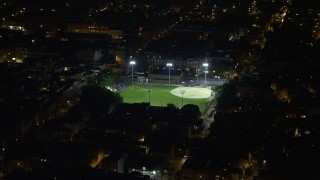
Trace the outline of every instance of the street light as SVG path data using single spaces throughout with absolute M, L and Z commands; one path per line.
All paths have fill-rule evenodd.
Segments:
M 131 72 L 132 80 L 132 85 L 133 83 L 133 66 L 135 65 L 135 61 L 130 61 L 130 64 L 132 68 L 132 74 Z
M 170 67 L 172 67 L 172 63 L 167 63 L 167 65 L 169 69 L 169 86 L 170 84 Z
M 185 90 L 180 90 L 181 95 L 182 99 L 182 104 L 181 109 L 183 106 L 183 95 L 185 92 Z
M 206 69 L 204 70 L 205 76 L 205 85 L 206 83 L 206 75 L 208 71 L 208 63 L 203 63 L 203 67 Z

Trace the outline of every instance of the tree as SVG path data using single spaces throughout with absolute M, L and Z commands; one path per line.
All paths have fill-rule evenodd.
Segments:
M 169 103 L 168 102 L 167 107 L 174 110 L 177 109 L 176 105 L 171 103 Z
M 117 78 L 115 74 L 111 74 L 107 75 L 104 75 L 101 79 L 99 83 L 101 87 L 110 86 L 115 83 L 116 79 Z
M 199 118 L 201 115 L 201 114 L 200 110 L 198 106 L 193 104 L 187 104 L 185 105 L 181 108 L 184 119 L 190 122 L 192 122 L 196 123 L 199 119 Z
M 122 102 L 122 97 L 118 94 L 99 86 L 89 86 L 85 87 L 80 96 L 80 105 L 87 110 L 92 112 L 99 113 L 110 113 L 113 109 L 113 107 Z

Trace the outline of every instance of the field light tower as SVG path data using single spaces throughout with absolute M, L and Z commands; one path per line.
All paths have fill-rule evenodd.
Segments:
M 132 85 L 133 83 L 133 66 L 135 65 L 135 61 L 131 60 L 133 61 L 130 61 L 130 64 L 132 68 L 132 74 L 131 72 L 132 80 Z
M 170 84 L 170 68 L 172 67 L 172 63 L 167 63 L 167 67 L 169 68 L 169 86 Z
M 208 63 L 203 63 L 204 70 L 205 76 L 205 85 L 206 83 L 206 75 L 208 72 Z

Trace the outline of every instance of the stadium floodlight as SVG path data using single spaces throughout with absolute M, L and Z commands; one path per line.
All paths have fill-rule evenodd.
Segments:
M 131 71 L 132 69 L 131 77 L 132 75 L 132 85 L 133 83 L 133 66 L 135 65 L 135 61 L 132 60 L 131 62 L 130 60 L 130 64 L 132 68 Z
M 169 86 L 170 84 L 170 68 L 174 65 L 171 63 L 167 63 L 167 67 L 169 68 L 169 79 L 168 77 L 169 81 Z
M 203 63 L 204 70 L 205 76 L 205 85 L 206 83 L 206 75 L 208 72 L 208 65 L 209 67 L 208 63 Z

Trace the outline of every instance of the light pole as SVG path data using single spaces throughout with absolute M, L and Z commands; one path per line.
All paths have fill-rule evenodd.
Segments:
M 182 104 L 181 109 L 183 106 L 183 95 L 185 92 L 185 90 L 180 90 L 182 100 Z
M 201 69 L 197 68 L 196 70 L 197 84 L 199 87 L 199 73 Z
M 131 72 L 132 80 L 132 85 L 133 83 L 133 66 L 135 65 L 135 61 L 130 61 L 130 64 L 132 68 L 132 74 Z
M 198 80 L 198 74 L 194 75 L 197 77 L 197 87 L 199 85 Z
M 151 91 L 152 91 L 151 87 L 148 87 L 147 92 L 148 90 L 149 96 L 149 103 L 151 106 L 150 95 Z
M 208 71 L 208 63 L 203 63 L 203 67 L 206 69 L 204 70 L 205 76 L 205 85 L 206 83 L 206 75 Z
M 169 69 L 169 86 L 170 84 L 170 67 L 172 67 L 172 63 L 167 63 L 167 65 Z

